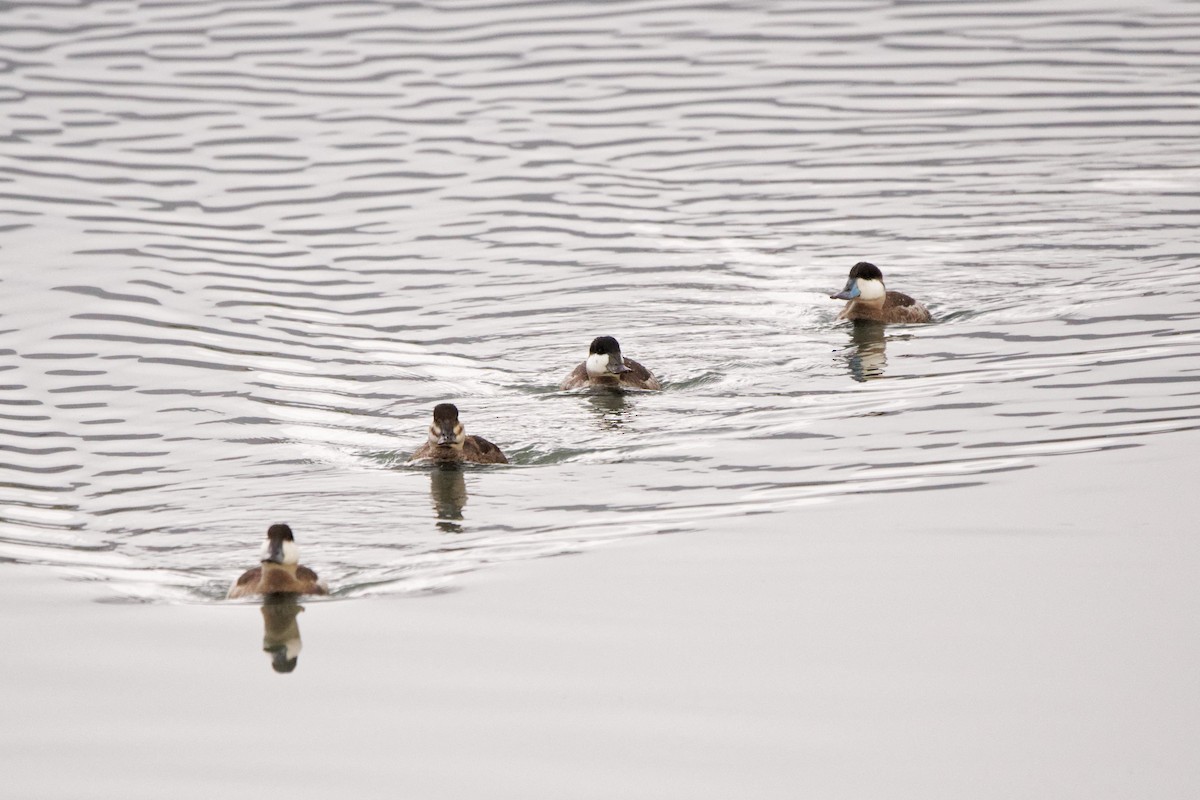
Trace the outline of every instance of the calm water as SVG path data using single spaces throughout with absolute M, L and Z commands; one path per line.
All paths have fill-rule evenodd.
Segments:
M 569 552 L 618 537 L 692 530 L 714 519 L 763 512 L 763 525 L 796 523 L 788 509 L 849 494 L 953 488 L 1090 450 L 1140 447 L 1148 438 L 1200 426 L 1200 9 L 1193 3 L 998 2 L 994 3 L 779 2 L 203 3 L 8 4 L 0 12 L 0 463 L 0 558 L 107 582 L 113 599 L 211 602 L 253 558 L 268 523 L 289 521 L 306 558 L 342 596 L 433 591 L 491 562 Z M 834 322 L 847 268 L 863 258 L 881 265 L 892 287 L 925 299 L 939 321 L 933 326 L 854 330 Z M 438 401 L 457 402 L 467 427 L 508 451 L 513 466 L 445 472 L 405 464 Z M 616 397 L 558 392 L 557 384 L 604 332 L 666 380 L 663 393 Z

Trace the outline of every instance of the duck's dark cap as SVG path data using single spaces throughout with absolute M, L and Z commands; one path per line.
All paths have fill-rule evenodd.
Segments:
M 454 422 L 458 420 L 459 410 L 455 405 L 450 403 L 443 403 L 435 406 L 433 413 L 434 422 Z
M 597 354 L 614 355 L 620 353 L 620 348 L 619 344 L 615 338 L 611 336 L 601 336 L 594 339 L 589 350 L 589 354 Z
M 854 278 L 866 280 L 877 280 L 882 281 L 882 272 L 878 267 L 869 262 L 862 261 L 854 265 L 850 272 L 850 278 Z
M 289 525 L 282 523 L 277 523 L 270 526 L 267 533 L 269 539 L 279 539 L 285 541 L 294 541 L 293 533 Z

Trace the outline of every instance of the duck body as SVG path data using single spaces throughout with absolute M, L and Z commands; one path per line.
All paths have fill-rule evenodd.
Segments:
M 269 528 L 267 541 L 264 545 L 261 564 L 244 572 L 231 586 L 227 595 L 228 599 L 257 596 L 300 595 L 328 595 L 328 589 L 314 571 L 298 563 L 298 552 L 291 529 L 285 524 L 276 524 Z
M 299 565 L 264 564 L 246 571 L 240 576 L 231 588 L 228 595 L 229 599 L 252 596 L 262 596 L 292 594 L 299 595 L 327 595 L 328 591 L 312 569 Z
M 435 407 L 433 423 L 430 428 L 427 442 L 412 454 L 411 460 L 427 459 L 440 463 L 453 463 L 508 464 L 508 460 L 499 447 L 480 436 L 465 434 L 465 430 L 458 417 L 458 408 L 452 404 L 444 403 Z
M 846 286 L 842 292 L 832 295 L 830 299 L 843 299 L 848 301 L 838 316 L 837 320 L 848 320 L 857 322 L 896 323 L 927 323 L 932 321 L 932 315 L 921 302 L 904 293 L 886 290 L 881 271 L 874 265 L 867 262 L 860 262 L 851 269 Z
M 508 464 L 508 460 L 499 447 L 480 436 L 469 435 L 464 437 L 461 448 L 447 447 L 428 442 L 421 446 L 412 456 L 412 460 L 429 459 L 439 462 L 463 462 L 489 464 Z
M 566 390 L 587 387 L 614 389 L 660 390 L 662 386 L 659 380 L 645 367 L 635 360 L 622 356 L 617 340 L 609 335 L 595 338 L 590 347 L 588 358 L 574 369 L 561 384 L 560 388 Z

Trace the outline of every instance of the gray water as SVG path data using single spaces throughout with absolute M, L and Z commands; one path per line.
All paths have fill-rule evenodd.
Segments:
M 442 591 L 460 574 L 497 562 L 578 551 L 617 538 L 690 531 L 722 519 L 762 513 L 762 526 L 803 524 L 795 509 L 860 493 L 923 491 L 934 515 L 940 493 L 1085 452 L 1132 447 L 1200 425 L 1200 110 L 1200 8 L 1191 3 L 636 2 L 18 3 L 0 8 L 0 462 L 0 559 L 102 582 L 111 599 L 211 603 L 254 557 L 267 524 L 284 520 L 337 597 Z M 882 266 L 889 285 L 929 304 L 935 324 L 858 329 L 834 322 L 847 269 L 864 258 Z M 611 334 L 666 382 L 662 393 L 600 396 L 556 389 L 597 334 Z M 433 404 L 457 402 L 467 429 L 502 446 L 513 465 L 446 472 L 406 462 L 423 440 Z

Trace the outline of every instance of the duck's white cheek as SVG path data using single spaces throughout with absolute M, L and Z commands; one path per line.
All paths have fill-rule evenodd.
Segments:
M 294 541 L 286 541 L 282 542 L 283 564 L 297 564 L 299 560 L 298 552 L 298 548 Z
M 876 300 L 884 298 L 886 291 L 883 284 L 879 281 L 875 280 L 868 280 L 858 279 L 857 284 L 861 299 L 866 300 Z
M 260 554 L 260 561 L 265 561 L 269 559 L 271 547 L 269 538 L 264 543 L 261 549 Z
M 609 360 L 609 356 L 605 354 L 590 354 L 587 359 L 586 368 L 588 373 L 594 375 L 599 375 L 607 372 Z

